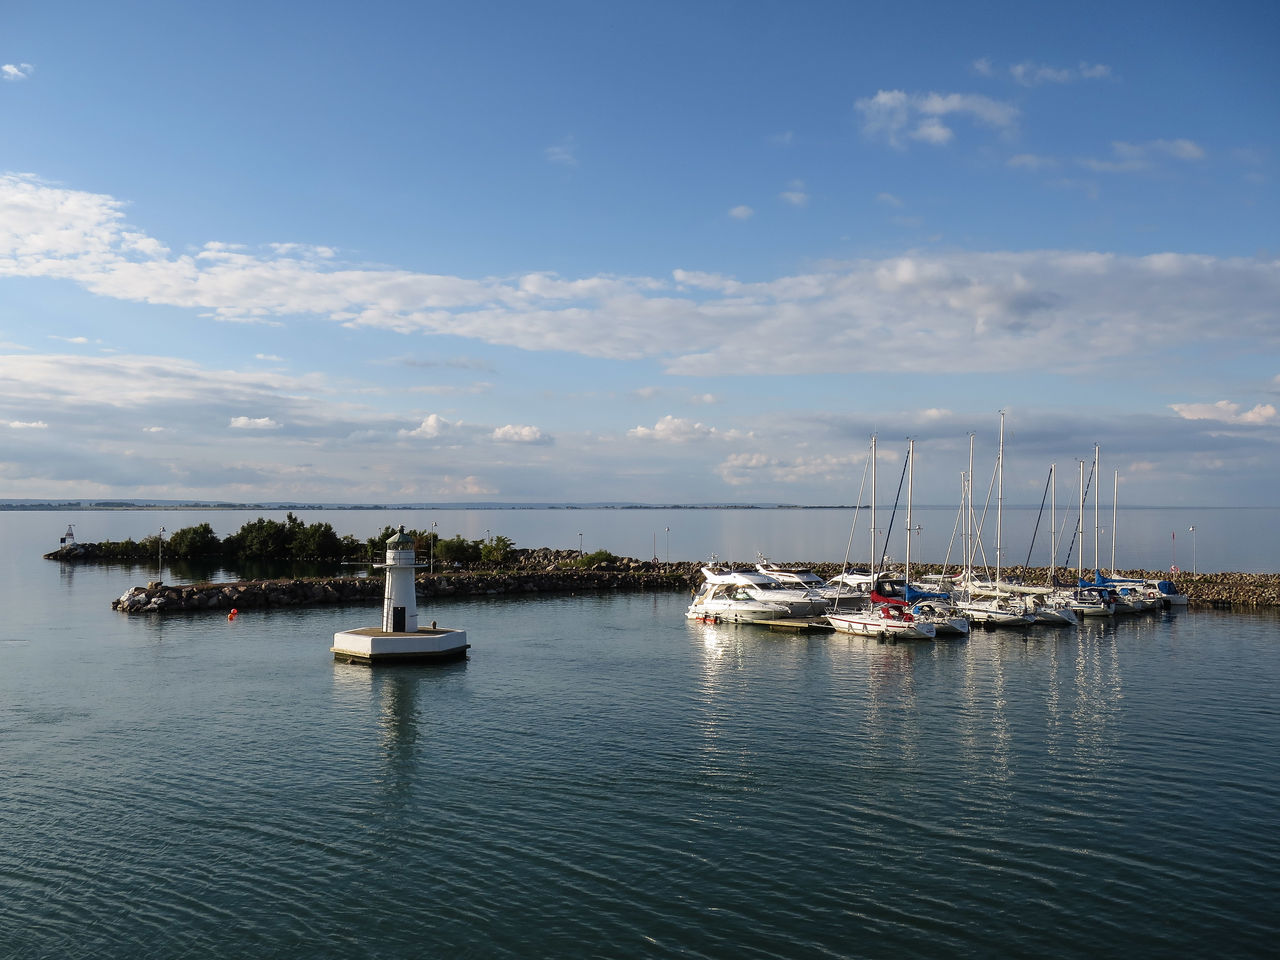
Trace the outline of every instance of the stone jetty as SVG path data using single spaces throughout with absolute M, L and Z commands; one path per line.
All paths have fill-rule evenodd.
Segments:
M 125 613 L 173 613 L 342 604 L 381 603 L 385 586 L 382 577 L 339 577 L 335 578 L 304 578 L 176 585 L 153 582 L 144 587 L 137 585 L 112 602 L 112 608 Z M 415 583 L 416 595 L 422 601 L 456 597 L 595 593 L 619 591 L 688 591 L 694 578 L 685 567 L 692 567 L 695 575 L 697 565 L 672 564 L 663 569 L 641 562 L 631 569 L 560 570 L 537 572 L 462 572 L 418 576 Z M 618 568 L 622 564 L 601 564 Z
M 419 575 L 416 580 L 417 597 L 428 602 L 433 598 L 592 593 L 616 591 L 692 591 L 701 581 L 701 562 L 662 563 L 621 558 L 585 569 L 573 567 L 576 551 L 540 548 L 513 552 L 513 564 L 501 570 L 468 570 Z M 126 613 L 183 612 L 381 602 L 384 585 L 381 577 L 353 577 L 295 578 L 175 585 L 156 582 L 132 588 L 111 603 L 113 608 Z M 1227 572 L 1190 574 L 1183 572 L 1176 579 L 1177 587 L 1188 596 L 1190 606 L 1229 609 L 1280 608 L 1280 574 Z M 1017 566 L 1003 569 L 1003 577 L 1031 584 L 1046 583 L 1047 568 Z M 62 551 L 46 555 L 50 559 L 95 562 L 94 552 L 78 544 L 77 557 L 65 556 Z M 826 578 L 840 572 L 839 563 L 799 564 Z M 1115 576 L 1143 579 L 1167 579 L 1162 571 L 1123 570 Z M 941 566 L 913 563 L 913 577 L 942 571 Z M 1071 582 L 1075 571 L 1058 570 L 1059 580 Z

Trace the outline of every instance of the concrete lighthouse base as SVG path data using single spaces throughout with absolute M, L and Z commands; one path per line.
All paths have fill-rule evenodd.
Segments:
M 444 628 L 421 628 L 414 632 L 390 632 L 374 627 L 363 627 L 335 633 L 332 651 L 337 662 L 368 664 L 395 663 L 441 663 L 464 659 L 469 648 L 464 630 Z

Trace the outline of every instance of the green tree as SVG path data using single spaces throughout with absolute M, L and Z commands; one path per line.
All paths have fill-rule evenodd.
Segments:
M 172 534 L 165 545 L 165 553 L 175 558 L 186 559 L 199 559 L 217 557 L 222 553 L 222 543 L 208 522 L 192 527 L 181 528 Z
M 436 558 L 442 562 L 451 564 L 457 563 L 465 566 L 477 562 L 481 559 L 481 540 L 470 541 L 465 539 L 460 534 L 448 539 L 441 539 L 436 546 Z
M 480 544 L 480 559 L 487 564 L 499 566 L 507 562 L 514 546 L 514 541 L 504 535 L 494 535 Z
M 342 543 L 332 525 L 326 522 L 302 526 L 300 522 L 291 532 L 291 538 L 288 546 L 290 557 L 296 560 L 339 560 L 343 557 Z
M 288 560 L 290 543 L 302 524 L 289 512 L 285 522 L 262 518 L 247 523 L 224 541 L 224 553 L 229 557 L 241 560 Z

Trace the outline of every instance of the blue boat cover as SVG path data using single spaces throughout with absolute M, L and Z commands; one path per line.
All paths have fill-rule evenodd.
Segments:
M 907 584 L 904 589 L 904 594 L 908 603 L 914 603 L 920 600 L 929 599 L 933 599 L 950 600 L 949 594 L 936 592 L 928 592 L 919 590 Z

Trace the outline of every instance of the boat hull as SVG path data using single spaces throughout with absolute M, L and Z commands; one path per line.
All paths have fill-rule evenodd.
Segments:
M 936 635 L 936 628 L 931 622 L 894 620 L 873 615 L 849 615 L 827 614 L 825 619 L 838 632 L 861 636 L 903 639 L 934 639 Z

